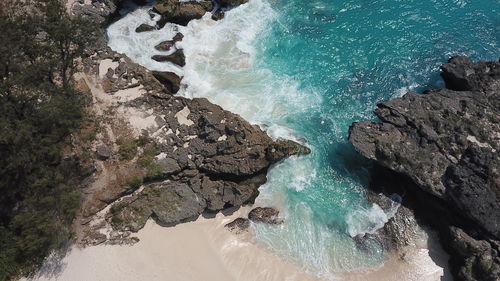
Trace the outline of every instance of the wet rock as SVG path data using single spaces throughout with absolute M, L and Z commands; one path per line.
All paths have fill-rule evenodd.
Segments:
M 169 51 L 175 44 L 176 43 L 172 40 L 166 40 L 168 41 L 164 41 L 155 46 L 155 49 L 161 51 Z
M 277 209 L 269 207 L 258 207 L 251 210 L 248 215 L 249 220 L 256 222 L 260 222 L 270 224 L 279 224 L 283 223 L 283 219 L 282 219 L 278 217 L 279 213 Z
M 181 79 L 179 76 L 172 72 L 153 72 L 154 77 L 164 85 L 171 94 L 174 94 L 178 92 L 180 88 Z
M 248 219 L 242 218 L 238 218 L 225 225 L 226 228 L 232 232 L 236 234 L 239 234 L 244 232 L 247 231 L 250 226 L 250 220 Z
M 223 19 L 225 15 L 224 11 L 220 10 L 219 10 L 214 13 L 213 13 L 211 18 L 216 21 Z
M 278 139 L 273 146 L 270 147 L 267 152 L 267 156 L 269 160 L 274 161 L 278 159 L 282 159 L 285 157 L 296 155 L 305 155 L 310 154 L 311 150 L 307 147 L 298 143 L 288 140 L 282 139 Z
M 155 46 L 155 50 L 156 49 L 160 51 L 168 51 L 174 46 L 176 42 L 181 41 L 183 38 L 184 37 L 182 33 L 178 32 L 171 40 L 164 41 Z
M 102 145 L 97 146 L 96 150 L 97 156 L 100 160 L 105 160 L 111 157 L 111 153 L 112 153 L 111 149 L 106 145 L 104 144 L 100 144 Z
M 155 30 L 155 28 L 154 27 L 147 24 L 142 24 L 138 26 L 135 30 L 135 32 L 139 33 L 144 32 Z
M 160 62 L 167 62 L 167 61 L 178 65 L 181 66 L 185 66 L 185 58 L 184 54 L 182 50 L 178 49 L 173 54 L 167 55 L 155 55 L 151 58 L 154 60 Z

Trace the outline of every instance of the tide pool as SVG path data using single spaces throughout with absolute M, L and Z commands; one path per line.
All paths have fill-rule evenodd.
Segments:
M 495 0 L 372 0 L 316 0 L 310 1 L 288 0 L 251 0 L 246 4 L 227 12 L 223 20 L 215 22 L 207 15 L 203 19 L 190 22 L 187 27 L 178 27 L 168 24 L 162 30 L 137 34 L 134 28 L 143 23 L 153 23 L 145 9 L 135 10 L 108 28 L 109 45 L 114 50 L 125 54 L 140 64 L 152 70 L 173 71 L 183 76 L 183 88 L 179 94 L 189 97 L 204 97 L 228 110 L 239 114 L 249 121 L 260 125 L 273 137 L 283 137 L 300 141 L 304 138 L 312 149 L 310 156 L 288 159 L 274 166 L 268 174 L 268 182 L 260 188 L 261 194 L 257 199 L 257 205 L 278 207 L 287 221 L 279 226 L 256 225 L 257 241 L 287 259 L 294 261 L 310 272 L 333 279 L 336 272 L 372 266 L 384 262 L 384 249 L 374 241 L 365 249 L 358 249 L 352 237 L 372 232 L 383 225 L 394 213 L 398 203 L 386 210 L 367 202 L 363 196 L 370 174 L 370 164 L 355 152 L 347 140 L 348 127 L 352 122 L 374 119 L 373 110 L 378 102 L 402 95 L 408 91 L 418 91 L 443 84 L 439 77 L 439 65 L 454 55 L 466 55 L 475 60 L 499 60 L 500 25 L 499 2 Z M 172 37 L 178 30 L 186 36 L 179 44 L 186 56 L 186 66 L 182 69 L 169 64 L 154 62 L 150 56 L 163 53 L 154 49 L 155 45 Z

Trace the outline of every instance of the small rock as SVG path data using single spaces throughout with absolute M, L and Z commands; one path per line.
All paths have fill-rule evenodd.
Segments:
M 221 7 L 233 7 L 238 6 L 240 5 L 248 2 L 248 0 L 219 0 L 219 5 L 220 3 Z
M 174 46 L 175 42 L 172 40 L 166 40 L 168 41 L 164 41 L 155 46 L 155 49 L 161 51 L 169 51 L 172 46 Z
M 107 145 L 103 144 L 100 144 L 96 149 L 97 157 L 101 160 L 105 160 L 111 157 L 111 150 Z
M 185 66 L 185 58 L 184 54 L 182 50 L 176 50 L 173 54 L 169 55 L 155 55 L 151 58 L 154 60 L 160 62 L 167 62 L 165 61 L 171 62 L 180 66 Z
M 213 13 L 211 19 L 217 21 L 223 19 L 225 15 L 224 11 L 220 10 L 216 11 L 218 12 Z
M 136 28 L 135 32 L 139 33 L 144 32 L 151 31 L 155 29 L 156 28 L 152 26 L 147 24 L 142 24 Z
M 253 209 L 249 212 L 248 217 L 251 221 L 257 222 L 261 222 L 271 224 L 280 224 L 284 221 L 280 218 L 278 218 L 279 212 L 277 209 L 269 207 L 258 207 Z
M 250 226 L 250 220 L 248 219 L 242 218 L 238 218 L 225 225 L 225 227 L 229 229 L 229 231 L 230 231 L 236 234 L 239 234 L 245 231 L 247 231 Z

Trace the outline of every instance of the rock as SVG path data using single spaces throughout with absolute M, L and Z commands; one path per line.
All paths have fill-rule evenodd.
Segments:
M 158 22 L 158 26 L 162 27 L 168 22 L 169 22 L 186 26 L 189 22 L 194 19 L 198 19 L 202 18 L 205 13 L 211 11 L 213 8 L 213 3 L 210 1 L 202 1 L 198 2 L 196 1 L 180 2 L 177 0 L 162 0 L 153 7 L 154 11 L 160 14 L 161 18 Z
M 160 62 L 165 62 L 167 61 L 176 64 L 180 66 L 185 66 L 185 58 L 184 54 L 182 50 L 178 49 L 173 53 L 169 55 L 155 55 L 151 58 L 154 60 Z
M 135 31 L 135 32 L 139 33 L 144 32 L 155 30 L 155 27 L 151 26 L 147 24 L 142 24 L 136 28 Z
M 182 41 L 184 37 L 185 36 L 181 33 L 180 32 L 176 33 L 172 39 L 175 42 Z
M 176 42 L 181 41 L 183 38 L 184 37 L 182 33 L 178 32 L 171 40 L 164 41 L 155 46 L 155 50 L 156 49 L 160 51 L 169 51 L 171 47 L 173 47 L 174 46 Z
M 219 10 L 214 13 L 213 13 L 211 18 L 216 21 L 223 19 L 225 15 L 224 11 L 220 10 Z
M 278 139 L 273 146 L 270 147 L 267 152 L 267 156 L 269 160 L 274 161 L 278 159 L 282 159 L 289 156 L 296 155 L 305 155 L 310 154 L 311 150 L 307 147 L 292 141 L 283 139 Z
M 100 160 L 105 160 L 111 157 L 111 153 L 112 153 L 111 149 L 106 145 L 104 144 L 100 144 L 102 145 L 97 146 L 96 150 L 97 156 Z
M 279 213 L 277 209 L 269 207 L 258 207 L 251 210 L 248 215 L 249 220 L 256 222 L 260 222 L 270 224 L 279 224 L 283 223 L 283 219 L 282 219 L 278 217 Z
M 250 0 L 219 0 L 219 4 L 224 8 L 231 7 L 239 6 L 240 5 L 248 2 Z
M 473 63 L 470 59 L 463 57 L 455 57 L 442 66 L 442 76 L 449 89 L 433 89 L 420 94 L 408 93 L 402 97 L 378 104 L 375 113 L 382 122 L 361 122 L 353 123 L 349 130 L 349 140 L 358 152 L 380 165 L 407 176 L 413 181 L 415 199 L 426 205 L 426 210 L 421 211 L 440 232 L 440 237 L 449 236 L 445 228 L 449 227 L 459 229 L 453 233 L 462 232 L 477 239 L 488 241 L 488 245 L 497 243 L 500 236 L 500 180 L 498 168 L 500 164 L 498 153 L 500 146 L 497 135 L 500 130 L 500 62 L 483 62 Z M 458 250 L 462 258 L 453 261 L 454 274 L 461 280 L 493 280 L 486 276 L 493 276 L 500 263 L 498 251 L 492 252 L 492 256 L 480 261 L 476 255 L 469 251 Z M 466 235 L 455 235 L 454 245 L 450 245 L 450 238 L 441 238 L 453 256 L 458 244 L 466 242 Z M 483 273 L 476 275 L 480 266 Z
M 236 234 L 240 234 L 246 231 L 247 231 L 250 226 L 250 220 L 248 219 L 242 218 L 238 218 L 225 225 L 225 227 L 229 229 L 232 232 Z
M 470 145 L 458 163 L 450 165 L 447 169 L 443 178 L 446 189 L 446 196 L 459 211 L 485 228 L 490 233 L 499 239 L 500 236 L 500 204 L 498 195 L 500 190 L 500 159 L 497 154 L 488 149 L 481 148 L 476 145 Z
M 471 59 L 467 57 L 454 57 L 449 60 L 449 62 L 441 66 L 442 76 L 448 89 L 459 91 L 488 91 L 500 89 L 500 64 L 497 62 L 487 62 L 481 61 L 474 64 Z
M 179 76 L 172 72 L 153 72 L 154 77 L 164 85 L 171 94 L 174 94 L 178 92 L 180 88 L 181 79 Z
M 164 41 L 155 46 L 155 49 L 161 51 L 169 51 L 171 47 L 173 47 L 175 44 L 176 43 L 172 40 L 166 40 L 168 41 Z

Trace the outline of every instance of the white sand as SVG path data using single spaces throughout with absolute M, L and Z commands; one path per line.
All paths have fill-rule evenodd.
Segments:
M 256 281 L 277 280 L 296 281 L 325 280 L 304 272 L 298 267 L 279 258 L 260 246 L 250 242 L 252 234 L 235 235 L 226 230 L 223 225 L 249 209 L 244 209 L 229 217 L 220 214 L 214 219 L 201 218 L 196 221 L 167 228 L 156 225 L 152 220 L 137 234 L 141 241 L 132 246 L 112 246 L 102 245 L 81 249 L 73 248 L 60 263 L 48 263 L 33 280 L 96 281 L 110 281 L 114 280 L 127 281 L 147 280 L 152 281 L 161 280 L 184 281 L 212 280 L 223 281 Z M 444 270 L 432 262 L 426 249 L 416 249 L 404 259 L 392 258 L 379 268 L 366 271 L 335 274 L 334 280 L 343 280 L 426 281 L 440 280 Z

